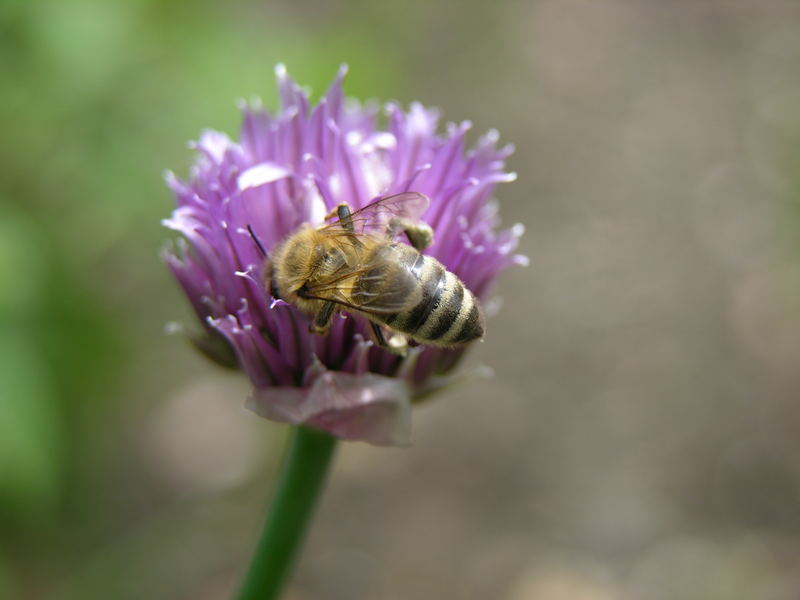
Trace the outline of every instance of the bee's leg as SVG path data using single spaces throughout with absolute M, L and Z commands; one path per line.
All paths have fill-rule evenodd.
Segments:
M 325 221 L 330 220 L 336 218 L 338 218 L 338 213 L 339 207 L 343 205 L 341 204 L 335 208 L 328 213 L 324 218 Z
M 348 205 L 343 203 L 337 207 L 337 214 L 341 224 L 345 229 L 351 233 L 355 232 L 354 231 L 354 227 L 351 218 L 351 213 L 350 209 Z
M 325 218 L 326 219 L 338 218 L 342 226 L 349 232 L 354 232 L 354 227 L 350 218 L 351 212 L 349 206 L 345 203 L 343 203 L 338 205 L 335 209 L 328 214 Z
M 393 353 L 401 356 L 405 356 L 407 352 L 407 341 L 405 337 L 397 334 L 393 336 L 387 341 L 380 326 L 370 320 L 370 325 L 377 342 L 379 346 Z
M 408 351 L 408 339 L 401 334 L 394 334 L 389 339 L 387 349 L 400 356 L 405 357 Z
M 405 218 L 395 217 L 390 220 L 387 233 L 391 239 L 399 232 L 404 232 L 408 238 L 412 246 L 419 251 L 421 251 L 430 246 L 433 241 L 433 231 L 431 227 L 426 224 L 412 221 Z
M 370 326 L 377 342 L 379 346 L 383 347 L 387 347 L 388 345 L 384 336 L 382 330 L 379 325 L 371 321 L 369 321 Z
M 309 331 L 312 333 L 322 334 L 326 333 L 330 325 L 330 322 L 335 309 L 335 304 L 332 302 L 326 302 L 316 315 L 313 321 L 309 326 Z

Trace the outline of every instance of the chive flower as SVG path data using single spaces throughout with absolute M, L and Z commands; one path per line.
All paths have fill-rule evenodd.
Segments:
M 486 300 L 500 271 L 527 260 L 514 252 L 524 228 L 520 224 L 500 230 L 497 203 L 492 199 L 496 183 L 514 181 L 515 173 L 504 172 L 504 162 L 514 149 L 510 146 L 497 148 L 498 134 L 493 130 L 479 138 L 471 149 L 464 148 L 470 122 L 450 123 L 440 133 L 438 111 L 413 102 L 407 110 L 392 102 L 383 108 L 344 99 L 342 84 L 347 69 L 343 66 L 325 95 L 314 105 L 281 65 L 275 68 L 282 107 L 275 115 L 256 104 L 242 104 L 243 120 L 238 142 L 217 131 L 206 130 L 192 146 L 199 154 L 186 181 L 169 172 L 165 176 L 178 205 L 164 224 L 184 236 L 164 252 L 165 261 L 186 294 L 203 327 L 195 344 L 216 361 L 241 368 L 254 385 L 246 406 L 265 418 L 320 429 L 338 438 L 361 440 L 381 445 L 409 443 L 412 401 L 444 385 L 466 348 L 414 347 L 402 358 L 371 342 L 367 320 L 344 312 L 335 317 L 327 336 L 308 332 L 310 318 L 291 305 L 272 297 L 263 279 L 264 255 L 305 223 L 320 225 L 337 204 L 347 203 L 354 211 L 380 197 L 412 190 L 429 196 L 430 204 L 421 220 L 433 229 L 434 241 L 426 251 L 459 277 L 478 298 Z

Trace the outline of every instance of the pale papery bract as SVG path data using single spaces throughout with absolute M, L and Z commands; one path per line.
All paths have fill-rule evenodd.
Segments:
M 466 350 L 417 346 L 403 359 L 373 344 L 366 320 L 340 312 L 326 336 L 308 333 L 309 317 L 282 301 L 271 298 L 261 276 L 264 259 L 256 240 L 268 251 L 305 223 L 321 224 L 328 213 L 343 201 L 356 210 L 379 197 L 412 190 L 429 196 L 430 204 L 421 220 L 434 229 L 434 243 L 424 252 L 435 257 L 481 299 L 485 301 L 499 272 L 514 264 L 525 264 L 527 259 L 514 253 L 523 226 L 500 230 L 496 204 L 491 197 L 496 183 L 513 181 L 516 174 L 504 172 L 504 161 L 514 149 L 510 146 L 497 148 L 498 134 L 494 130 L 481 137 L 472 149 L 465 150 L 464 138 L 470 123 L 448 124 L 444 134 L 438 133 L 439 113 L 413 102 L 407 111 L 392 103 L 385 106 L 386 126 L 381 129 L 377 107 L 345 100 L 342 88 L 345 66 L 316 107 L 280 64 L 276 69 L 282 108 L 275 114 L 253 105 L 242 105 L 244 117 L 238 143 L 218 131 L 205 131 L 193 146 L 199 155 L 186 182 L 167 172 L 166 179 L 177 200 L 177 207 L 164 224 L 185 236 L 164 257 L 203 324 L 205 334 L 197 344 L 218 361 L 231 360 L 248 374 L 254 389 L 247 406 L 270 419 L 320 428 L 340 438 L 399 445 L 409 443 L 412 399 L 438 387 Z

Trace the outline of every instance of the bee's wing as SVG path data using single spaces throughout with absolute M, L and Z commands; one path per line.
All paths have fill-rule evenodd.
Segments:
M 322 228 L 321 231 L 332 230 L 346 230 L 351 223 L 355 233 L 365 234 L 385 231 L 391 219 L 395 217 L 408 219 L 413 221 L 419 219 L 427 209 L 429 202 L 428 196 L 417 192 L 405 192 L 394 195 L 383 197 L 354 212 L 345 220 L 338 220 Z
M 417 279 L 407 267 L 393 255 L 394 251 L 388 246 L 380 252 L 374 253 L 368 261 L 359 263 L 355 268 L 343 270 L 325 278 L 320 278 L 306 284 L 305 296 L 309 298 L 333 302 L 348 308 L 370 314 L 391 314 L 411 309 L 422 300 L 421 288 Z

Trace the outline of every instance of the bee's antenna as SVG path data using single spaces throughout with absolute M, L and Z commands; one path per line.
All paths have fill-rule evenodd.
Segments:
M 261 243 L 258 238 L 253 231 L 249 223 L 247 229 L 251 237 L 257 246 L 262 256 L 266 258 L 268 254 Z

